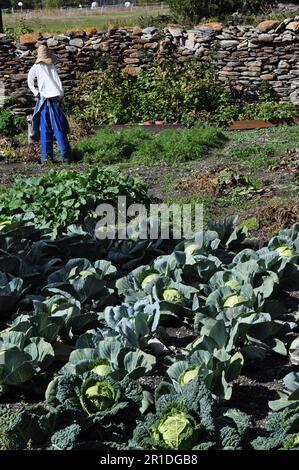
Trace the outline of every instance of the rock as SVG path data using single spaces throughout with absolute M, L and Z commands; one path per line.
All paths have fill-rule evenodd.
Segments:
M 87 32 L 85 33 L 89 36 L 92 36 L 96 34 L 97 33 L 97 29 L 96 28 L 91 26 L 92 27 L 87 27 L 85 32 Z
M 107 31 L 107 35 L 109 36 L 114 35 L 117 31 L 118 30 L 118 26 L 113 24 L 110 24 Z
M 234 48 L 240 43 L 236 40 L 223 40 L 220 42 L 221 48 L 228 49 Z
M 54 34 L 53 39 L 58 41 L 59 42 L 68 42 L 70 38 L 68 36 L 61 34 L 59 35 L 55 35 Z
M 47 41 L 47 46 L 50 47 L 54 47 L 58 45 L 59 43 L 56 39 L 52 38 L 49 38 Z
M 258 37 L 258 41 L 261 42 L 272 42 L 274 38 L 273 37 L 271 34 L 260 34 Z
M 157 28 L 153 27 L 147 27 L 142 30 L 142 34 L 147 35 L 154 35 L 158 30 Z
M 141 68 L 139 67 L 135 67 L 128 65 L 122 70 L 129 75 L 134 77 L 139 75 Z
M 78 28 L 72 28 L 68 30 L 67 30 L 66 34 L 71 37 L 76 38 L 83 37 L 85 36 L 85 32 L 82 29 Z
M 185 42 L 185 48 L 190 49 L 190 50 L 194 49 L 195 45 L 195 32 L 191 31 L 188 32 L 188 36 Z
M 74 38 L 76 39 L 72 39 L 69 41 L 69 45 L 77 48 L 82 48 L 84 44 L 83 40 L 80 38 Z
M 280 24 L 280 22 L 276 20 L 265 20 L 258 24 L 257 28 L 260 32 L 265 33 L 266 33 L 271 30 L 277 28 Z
M 289 95 L 290 99 L 290 100 L 295 106 L 299 106 L 299 89 L 296 90 Z
M 299 30 L 299 21 L 292 21 L 294 22 L 290 22 L 286 27 L 287 30 L 290 30 L 296 32 Z
M 140 59 L 138 58 L 125 58 L 124 61 L 125 64 L 138 64 L 140 63 Z
M 135 35 L 140 36 L 138 35 L 142 35 L 143 29 L 138 26 L 134 26 L 132 30 L 132 34 Z
M 270 74 L 262 74 L 260 78 L 263 80 L 267 81 L 271 81 L 274 80 L 274 75 Z
M 99 43 L 99 47 L 101 50 L 107 52 L 105 51 L 109 51 L 110 48 L 109 43 L 110 42 L 107 41 Z
M 285 60 L 281 60 L 278 65 L 278 68 L 281 69 L 289 69 L 290 67 L 289 63 Z
M 68 46 L 67 44 L 66 49 L 66 50 L 70 52 L 75 53 L 78 51 L 77 47 L 73 46 Z
M 153 43 L 148 42 L 150 43 L 145 43 L 144 46 L 145 49 L 150 49 L 154 50 L 158 49 L 159 45 L 159 43 L 157 42 L 151 42 Z
M 168 26 L 167 28 L 169 32 L 172 36 L 176 38 L 178 37 L 182 37 L 184 32 L 184 30 L 181 26 L 177 25 L 178 26 Z
M 20 37 L 20 43 L 24 45 L 26 45 L 35 44 L 41 37 L 41 33 L 39 32 L 33 32 L 35 33 L 25 34 L 21 36 Z
M 199 30 L 200 30 L 203 28 L 207 28 L 215 32 L 221 32 L 223 29 L 223 24 L 219 22 L 210 22 L 206 23 L 200 24 L 195 27 Z

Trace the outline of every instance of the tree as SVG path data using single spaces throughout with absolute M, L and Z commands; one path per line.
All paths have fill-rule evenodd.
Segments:
M 267 4 L 274 5 L 278 0 L 168 0 L 167 2 L 172 13 L 186 20 L 196 21 L 205 16 L 211 17 L 211 16 L 229 13 L 239 10 L 256 12 L 257 11 Z
M 59 8 L 63 5 L 63 1 L 61 0 L 45 0 L 44 3 L 44 7 L 47 8 Z

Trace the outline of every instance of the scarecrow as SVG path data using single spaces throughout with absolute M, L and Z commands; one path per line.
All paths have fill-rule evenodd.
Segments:
M 46 45 L 39 45 L 37 53 L 37 60 L 28 72 L 28 85 L 35 97 L 36 103 L 32 120 L 32 130 L 35 135 L 40 132 L 41 150 L 41 163 L 53 162 L 53 137 L 55 137 L 59 146 L 63 161 L 70 164 L 72 160 L 71 153 L 71 149 L 67 135 L 69 131 L 68 122 L 62 108 L 62 98 L 64 95 L 62 84 L 55 65 L 56 61 L 56 56 L 47 49 Z M 37 88 L 35 85 L 35 80 L 37 80 Z

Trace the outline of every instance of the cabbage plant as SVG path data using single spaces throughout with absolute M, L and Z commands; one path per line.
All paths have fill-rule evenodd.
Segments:
M 84 374 L 84 372 L 91 371 L 99 376 L 104 377 L 109 375 L 115 378 L 120 379 L 127 375 L 135 379 L 140 378 L 152 370 L 156 363 L 155 357 L 142 351 L 126 348 L 115 338 L 111 338 L 107 337 L 99 340 L 95 346 L 92 339 L 88 339 L 90 344 L 85 344 L 85 346 L 94 346 L 92 347 L 78 348 L 71 352 L 68 363 L 66 363 L 60 371 L 60 373 Z M 83 337 L 78 343 L 82 342 Z
M 218 409 L 217 405 L 203 383 L 202 385 L 199 378 L 191 381 L 178 391 L 173 386 L 165 384 L 163 392 L 156 400 L 156 412 L 147 414 L 134 431 L 133 437 L 128 444 L 128 449 L 165 450 L 202 450 L 226 448 L 231 449 L 241 449 L 243 445 L 243 440 L 250 425 L 250 418 L 245 414 L 237 410 Z M 225 433 L 220 432 L 225 427 Z
M 129 439 L 133 429 L 136 425 L 136 421 L 141 415 L 140 409 L 143 401 L 143 394 L 140 386 L 127 377 L 121 380 L 114 380 L 110 377 L 102 377 L 90 371 L 83 376 L 68 374 L 57 376 L 48 386 L 46 393 L 46 402 L 49 407 L 54 408 L 58 411 L 65 427 L 71 426 L 75 421 L 82 431 L 85 440 L 98 442 L 102 449 L 124 443 Z M 76 432 L 76 442 L 73 442 L 73 448 L 80 444 L 81 439 L 80 432 Z
M 112 335 L 116 335 L 117 339 L 121 342 L 124 347 L 131 347 L 143 349 L 148 347 L 150 341 L 156 334 L 160 319 L 160 311 L 158 302 L 153 302 L 151 298 L 147 297 L 131 306 L 127 304 L 123 304 L 115 307 L 107 307 L 105 310 L 105 319 L 107 324 L 111 331 Z

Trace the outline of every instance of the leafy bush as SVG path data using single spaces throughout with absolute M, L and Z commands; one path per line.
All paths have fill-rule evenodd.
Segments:
M 95 210 L 98 204 L 104 201 L 108 203 L 116 203 L 118 196 L 127 196 L 129 205 L 134 201 L 147 202 L 148 200 L 144 183 L 134 177 L 126 176 L 117 169 L 105 168 L 101 170 L 93 169 L 85 173 L 62 171 L 58 172 L 52 171 L 47 175 L 39 177 L 33 177 L 25 179 L 17 178 L 13 187 L 0 194 L 0 217 L 5 217 L 30 211 L 34 213 L 36 223 L 53 228 L 54 234 L 60 233 L 70 224 L 82 220 L 89 215 L 95 215 Z
M 5 109 L 5 108 L 1 110 L 0 111 L 0 134 L 3 134 L 7 136 L 12 136 L 17 134 L 23 131 L 26 127 L 26 122 L 25 118 L 14 114 L 12 112 L 10 109 Z
M 211 71 L 211 64 L 208 59 L 204 67 L 196 61 L 180 63 L 174 60 L 156 59 L 150 66 L 140 72 L 138 78 L 132 78 L 122 71 L 113 67 L 96 71 L 84 76 L 69 101 L 69 107 L 77 114 L 78 118 L 101 124 L 109 124 L 163 120 L 172 123 L 180 122 L 187 125 L 191 125 L 201 119 L 213 121 L 213 116 L 224 106 L 230 104 L 231 100 L 228 92 Z
M 275 120 L 288 119 L 296 116 L 296 110 L 295 106 L 291 103 L 281 103 L 267 100 L 255 103 L 246 103 L 241 110 L 238 116 L 238 119 L 257 119 L 275 121 Z
M 275 3 L 275 0 L 224 0 L 166 0 L 170 8 L 171 12 L 186 20 L 196 21 L 203 17 L 210 16 L 227 14 L 238 10 L 251 11 L 255 12 L 261 10 L 265 4 L 271 4 Z

